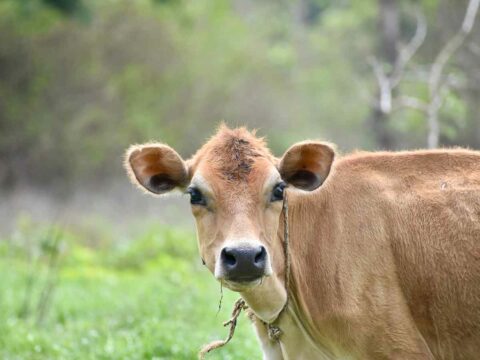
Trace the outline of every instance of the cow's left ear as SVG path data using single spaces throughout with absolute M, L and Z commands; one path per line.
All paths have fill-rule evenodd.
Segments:
M 305 141 L 295 144 L 287 150 L 279 162 L 278 169 L 283 180 L 287 183 L 302 190 L 311 191 L 319 187 L 326 179 L 330 171 L 335 155 L 334 145 L 322 142 L 310 141 Z

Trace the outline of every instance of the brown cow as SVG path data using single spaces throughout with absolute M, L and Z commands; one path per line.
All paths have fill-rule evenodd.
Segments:
M 240 293 L 254 313 L 254 322 L 266 359 L 480 359 L 480 153 L 461 149 L 403 152 L 356 153 L 337 158 L 332 144 L 310 141 L 294 144 L 279 160 L 271 155 L 263 140 L 243 128 L 231 130 L 223 126 L 190 160 L 184 161 L 172 148 L 162 144 L 133 145 L 127 152 L 126 167 L 133 182 L 152 193 L 163 194 L 175 188 L 184 189 L 191 195 L 192 211 L 196 219 L 200 253 L 210 271 L 227 287 Z M 285 257 L 283 251 L 283 224 L 282 201 L 287 186 L 291 264 L 289 289 L 285 289 Z M 272 322 L 283 332 L 278 340 L 269 340 L 266 327 Z M 288 306 L 283 310 L 288 295 Z

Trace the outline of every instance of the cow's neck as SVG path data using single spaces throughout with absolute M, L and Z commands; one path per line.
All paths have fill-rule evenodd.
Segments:
M 248 292 L 240 293 L 256 317 L 262 321 L 261 325 L 256 323 L 257 333 L 260 339 L 266 359 L 281 359 L 285 360 L 296 359 L 314 359 L 325 360 L 334 358 L 327 349 L 315 343 L 308 330 L 304 325 L 299 314 L 294 297 L 288 299 L 288 306 L 285 306 L 287 300 L 287 296 L 283 282 L 274 276 L 265 279 L 262 284 Z M 279 330 L 279 336 L 272 338 L 270 336 L 270 325 Z M 275 354 L 281 354 L 281 357 L 270 355 L 270 353 Z M 263 331 L 258 330 L 263 327 Z
M 268 323 L 275 321 L 282 310 L 287 300 L 287 293 L 282 283 L 275 274 L 264 279 L 260 285 L 249 291 L 242 292 L 241 295 L 251 309 L 255 314 L 258 317 L 265 322 Z

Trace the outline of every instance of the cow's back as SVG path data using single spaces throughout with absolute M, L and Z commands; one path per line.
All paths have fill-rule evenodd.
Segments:
M 389 153 L 353 158 L 343 166 L 358 174 L 368 182 L 376 199 L 372 205 L 379 208 L 383 226 L 386 230 L 398 276 L 398 281 L 416 324 L 435 356 L 440 359 L 476 359 L 480 353 L 480 153 L 466 150 L 446 150 L 429 152 Z

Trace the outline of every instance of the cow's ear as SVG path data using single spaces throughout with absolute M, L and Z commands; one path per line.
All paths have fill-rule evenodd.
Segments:
M 150 192 L 156 194 L 163 194 L 170 191 L 175 188 L 184 188 L 188 183 L 188 170 L 186 164 L 178 153 L 170 147 L 165 144 L 154 144 L 134 145 L 127 150 L 125 160 L 125 167 L 130 178 L 133 183 Z
M 319 187 L 326 179 L 330 171 L 335 155 L 334 145 L 322 142 L 308 141 L 297 143 L 288 149 L 280 160 L 278 169 L 283 180 L 289 184 L 302 190 L 311 191 Z

